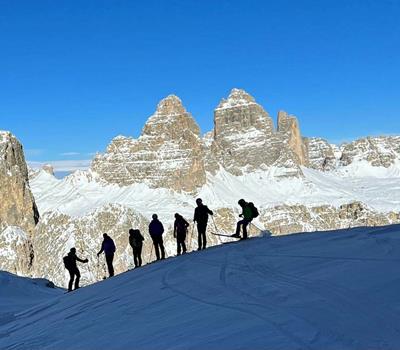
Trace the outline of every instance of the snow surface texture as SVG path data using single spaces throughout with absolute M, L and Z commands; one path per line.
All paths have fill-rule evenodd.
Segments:
M 149 265 L 66 295 L 57 295 L 58 291 L 43 295 L 44 289 L 33 288 L 30 279 L 12 278 L 2 272 L 0 287 L 1 296 L 8 295 L 7 305 L 16 307 L 13 311 L 0 309 L 0 349 L 260 349 L 400 349 L 400 280 L 397 276 L 400 268 L 400 224 L 378 228 L 359 228 L 347 230 L 304 234 L 267 238 L 262 237 L 218 247 Z M 21 299 L 32 305 L 21 310 Z M 37 303 L 45 295 L 47 301 Z
M 214 176 L 208 174 L 207 183 L 198 191 L 198 196 L 213 209 L 224 208 L 237 208 L 237 200 L 243 197 L 252 201 L 260 208 L 268 208 L 281 204 L 303 204 L 309 206 L 328 204 L 337 206 L 354 201 L 362 202 L 379 212 L 400 211 L 400 163 L 397 162 L 389 168 L 373 167 L 363 160 L 330 172 L 322 172 L 302 167 L 305 178 L 277 179 L 275 175 L 279 169 L 271 168 L 265 171 L 258 171 L 237 177 L 222 169 Z M 152 189 L 143 184 L 124 186 L 112 185 L 101 181 L 97 174 L 89 170 L 76 172 L 62 180 L 57 179 L 44 171 L 41 171 L 31 179 L 31 185 L 40 213 L 57 210 L 65 214 L 75 217 L 84 216 L 95 209 L 108 204 L 118 204 L 131 208 L 149 218 L 155 211 L 163 221 L 170 224 L 176 211 L 190 218 L 195 205 L 193 196 L 165 189 Z

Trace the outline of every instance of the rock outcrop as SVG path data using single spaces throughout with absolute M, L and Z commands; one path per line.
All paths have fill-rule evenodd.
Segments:
M 154 115 L 149 118 L 143 129 L 141 136 L 137 139 L 118 137 L 112 141 L 105 154 L 96 156 L 92 164 L 92 169 L 108 182 L 123 185 L 138 183 L 145 183 L 154 188 L 162 187 L 180 191 L 192 192 L 205 183 L 206 179 L 204 165 L 203 147 L 198 126 L 190 114 L 186 110 L 178 97 L 171 95 L 160 102 Z
M 362 138 L 347 144 L 342 147 L 341 152 L 342 150 L 341 164 L 346 166 L 354 162 L 363 160 L 367 161 L 372 165 L 377 167 L 379 166 L 387 168 L 394 164 L 395 160 L 400 160 L 400 136 L 383 137 L 372 137 Z
M 324 231 L 363 226 L 380 226 L 392 224 L 396 224 L 400 222 L 400 213 L 393 212 L 389 213 L 380 213 L 373 210 L 361 202 L 352 202 L 336 207 L 329 205 L 323 205 L 310 207 L 303 205 L 281 205 L 263 210 L 260 216 L 260 220 L 269 231 L 276 235 L 281 235 L 301 232 Z
M 0 131 L 0 238 L 0 268 L 16 274 L 28 275 L 32 264 L 33 252 L 31 244 L 31 240 L 35 233 L 35 227 L 39 219 L 39 215 L 35 201 L 29 186 L 28 173 L 28 169 L 25 160 L 22 146 L 14 135 L 8 132 Z
M 335 156 L 335 151 L 331 145 L 325 140 L 320 138 L 304 138 L 304 143 L 306 147 L 307 157 L 308 158 L 307 167 L 318 170 L 322 171 L 326 171 L 333 170 L 336 166 L 337 160 Z
M 297 176 L 301 175 L 300 165 L 306 161 L 298 124 L 296 118 L 280 114 L 280 130 L 275 131 L 271 117 L 260 105 L 255 102 L 254 98 L 244 91 L 239 89 L 233 89 L 228 98 L 222 100 L 214 112 L 214 137 L 209 147 L 209 155 L 206 167 L 211 173 L 220 167 L 235 175 L 240 175 L 244 173 L 275 167 L 282 170 L 281 176 Z
M 0 231 L 0 270 L 4 270 L 19 275 L 23 275 L 25 276 L 30 275 L 33 259 L 34 257 L 33 250 L 30 238 L 20 227 L 12 226 L 8 226 Z
M 0 131 L 0 225 L 0 229 L 9 226 L 14 226 L 22 228 L 29 236 L 33 236 L 35 227 L 39 219 L 39 215 L 34 198 L 29 187 L 28 170 L 26 163 L 22 146 L 15 136 L 8 132 Z

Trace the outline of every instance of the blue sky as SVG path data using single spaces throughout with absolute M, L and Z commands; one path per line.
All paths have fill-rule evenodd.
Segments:
M 335 143 L 367 135 L 400 134 L 400 2 L 395 0 L 257 1 L 204 0 L 200 1 L 126 1 L 0 0 L 0 129 L 11 130 L 23 143 L 29 161 L 70 161 L 71 168 L 75 161 L 90 159 L 95 151 L 103 151 L 113 137 L 120 134 L 138 137 L 147 118 L 154 112 L 157 102 L 170 93 L 178 94 L 205 133 L 213 127 L 213 110 L 221 98 L 227 96 L 232 87 L 246 89 L 275 118 L 277 111 L 283 109 L 298 116 L 303 134 L 307 136 L 321 136 Z

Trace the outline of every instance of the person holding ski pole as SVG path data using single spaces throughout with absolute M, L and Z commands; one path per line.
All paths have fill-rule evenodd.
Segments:
M 190 225 L 189 224 L 180 214 L 176 213 L 175 215 L 174 230 L 174 236 L 177 240 L 177 256 L 181 255 L 181 250 L 183 255 L 187 252 L 185 241 L 187 233 L 187 230 Z
M 72 247 L 68 255 L 63 258 L 65 268 L 67 269 L 70 275 L 70 278 L 68 286 L 68 292 L 72 292 L 72 288 L 75 278 L 75 290 L 79 289 L 79 283 L 81 275 L 79 270 L 77 266 L 77 261 L 81 262 L 82 263 L 88 263 L 89 259 L 84 259 L 84 260 L 77 257 L 76 252 L 76 248 Z
M 135 268 L 143 266 L 142 265 L 142 259 L 141 257 L 144 238 L 138 229 L 130 229 L 129 232 L 129 242 L 132 248 L 133 252 Z
M 163 243 L 163 237 L 164 229 L 163 225 L 158 219 L 157 213 L 152 215 L 152 220 L 149 225 L 149 233 L 152 239 L 155 250 L 157 260 L 160 260 L 160 250 L 161 252 L 161 259 L 165 259 L 165 249 Z
M 206 233 L 209 215 L 213 215 L 213 212 L 205 205 L 203 203 L 201 197 L 196 200 L 197 207 L 195 208 L 193 221 L 197 223 L 198 239 L 198 250 L 205 249 L 207 244 Z
M 238 202 L 242 209 L 242 213 L 238 216 L 242 217 L 242 221 L 241 219 L 237 224 L 236 233 L 232 235 L 232 237 L 239 238 L 243 239 L 243 240 L 247 239 L 247 227 L 251 222 L 253 218 L 253 212 L 249 204 L 244 199 L 240 199 Z M 240 233 L 242 227 L 243 234 L 243 238 L 241 238 Z
M 106 234 L 108 233 L 104 233 L 103 236 L 103 240 L 102 244 L 101 249 L 97 254 L 98 257 L 104 251 L 107 264 L 109 275 L 109 277 L 113 277 L 114 275 L 113 261 L 116 248 L 114 242 L 111 237 Z

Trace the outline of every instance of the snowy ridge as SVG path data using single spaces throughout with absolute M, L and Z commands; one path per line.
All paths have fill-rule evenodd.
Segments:
M 388 168 L 373 167 L 364 161 L 329 172 L 323 172 L 302 167 L 304 178 L 277 178 L 282 169 L 273 167 L 239 176 L 235 176 L 221 168 L 216 175 L 208 174 L 206 183 L 196 195 L 159 188 L 155 189 L 143 184 L 124 186 L 108 184 L 100 180 L 97 174 L 91 171 L 79 171 L 60 181 L 43 171 L 31 180 L 31 187 L 41 213 L 56 210 L 72 216 L 81 216 L 98 207 L 110 203 L 117 203 L 131 208 L 147 217 L 156 211 L 164 221 L 171 222 L 172 216 L 177 210 L 190 217 L 194 208 L 194 200 L 198 195 L 213 208 L 236 208 L 237 199 L 244 197 L 250 199 L 262 208 L 269 208 L 281 204 L 303 204 L 309 206 L 332 204 L 336 206 L 353 201 L 360 201 L 380 212 L 400 210 L 400 189 L 398 185 L 400 180 L 400 162 Z
M 248 241 L 219 247 L 146 266 L 66 295 L 59 295 L 57 290 L 41 302 L 43 290 L 34 289 L 29 279 L 19 280 L 7 275 L 8 283 L 0 283 L 0 294 L 8 296 L 8 306 L 17 305 L 16 309 L 0 310 L 0 349 L 86 349 L 105 348 L 113 350 L 131 348 L 133 343 L 137 349 L 170 349 L 309 349 L 346 350 L 371 349 L 394 350 L 400 348 L 399 283 L 397 276 L 400 266 L 400 225 L 376 228 L 361 228 L 323 233 L 299 234 L 282 237 L 252 239 Z M 22 309 L 18 302 L 23 299 L 31 304 Z

